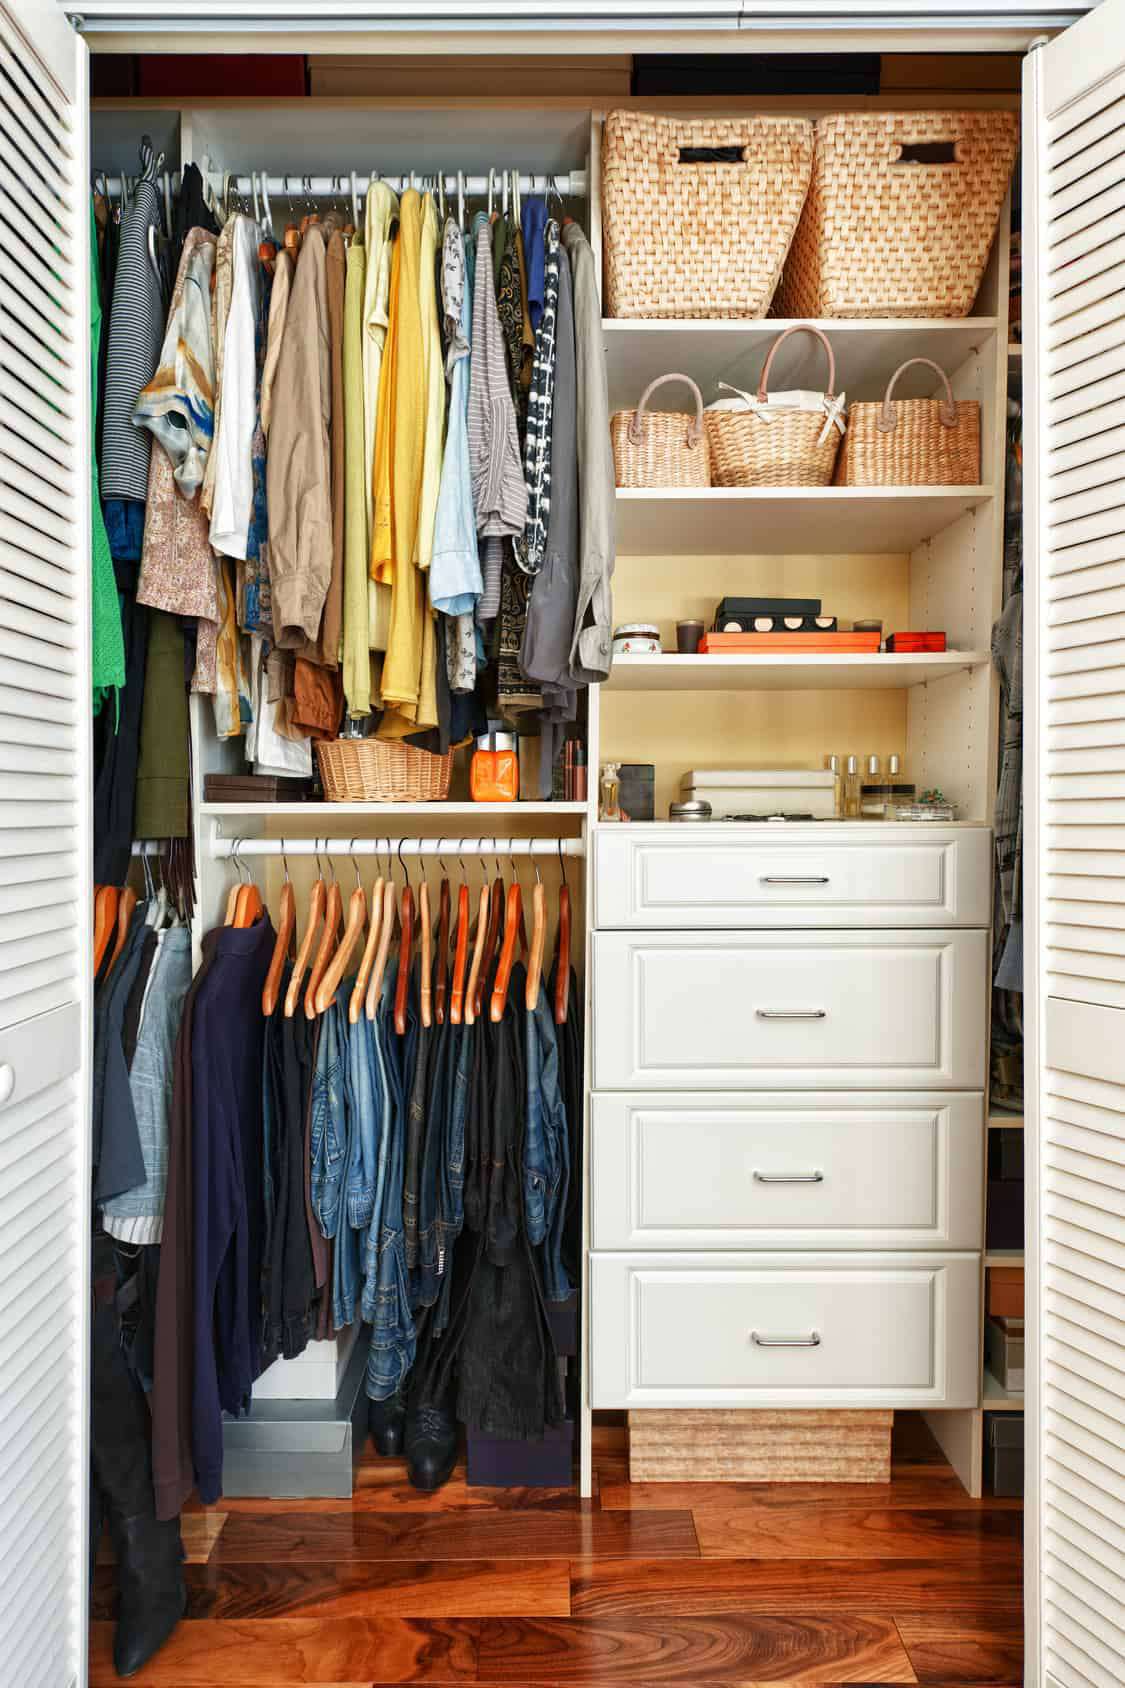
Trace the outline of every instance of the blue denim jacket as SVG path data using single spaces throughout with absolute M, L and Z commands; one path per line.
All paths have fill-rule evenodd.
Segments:
M 546 991 L 541 983 L 536 1008 L 525 1016 L 527 1109 L 523 1164 L 525 1223 L 531 1245 L 542 1244 L 543 1293 L 548 1301 L 566 1300 L 571 1289 L 561 1258 L 561 1243 L 569 1183 L 568 1125 L 560 1088 L 557 1034 Z
M 368 1234 L 366 1254 L 367 1272 L 362 1301 L 363 1316 L 373 1325 L 366 1378 L 366 1391 L 370 1399 L 388 1399 L 404 1381 L 414 1362 L 416 1340 L 407 1284 L 402 1200 L 406 1119 L 406 1082 L 413 1069 L 417 1025 L 413 999 L 408 995 L 407 1032 L 401 1038 L 394 1029 L 393 1002 L 398 966 L 387 966 L 375 1029 L 381 1039 L 389 1107 L 384 1108 L 384 1145 L 381 1149 L 376 1210 Z

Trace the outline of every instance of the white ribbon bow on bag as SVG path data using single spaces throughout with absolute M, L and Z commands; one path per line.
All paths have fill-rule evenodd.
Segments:
M 737 404 L 721 400 L 709 406 L 709 410 L 749 411 L 768 423 L 778 414 L 794 410 L 817 412 L 823 412 L 825 419 L 817 439 L 818 446 L 824 443 L 831 428 L 835 426 L 842 437 L 846 431 L 845 411 L 846 393 L 831 396 L 809 390 L 797 390 L 769 394 L 765 402 L 760 401 L 755 393 L 745 391 L 725 382 L 719 382 L 720 389 L 733 394 L 742 402 Z

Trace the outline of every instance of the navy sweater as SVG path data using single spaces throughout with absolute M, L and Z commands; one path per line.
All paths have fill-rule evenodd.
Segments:
M 264 1025 L 260 997 L 276 939 L 268 916 L 246 929 L 222 928 L 209 969 L 196 999 L 192 1031 L 192 1131 L 195 1322 L 192 1448 L 200 1499 L 212 1504 L 222 1492 L 222 1413 L 247 1411 L 253 1382 L 259 1373 L 260 1286 L 262 1238 L 262 1066 Z

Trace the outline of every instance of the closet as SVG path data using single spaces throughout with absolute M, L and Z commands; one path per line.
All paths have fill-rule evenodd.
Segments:
M 198 697 L 190 711 L 196 950 L 238 882 L 240 851 L 274 910 L 288 875 L 303 907 L 320 850 L 349 889 L 351 849 L 369 870 L 388 840 L 452 864 L 463 852 L 474 891 L 499 865 L 571 890 L 587 1055 L 579 1489 L 589 1493 L 591 1413 L 607 1407 L 918 1406 L 971 1494 L 981 1492 L 984 1412 L 1024 1410 L 1028 1440 L 1027 1683 L 1110 1685 L 1123 1677 L 1123 1361 L 1121 967 L 1121 247 L 1125 2 L 1109 0 L 1090 19 L 1013 4 L 951 16 L 905 3 L 879 23 L 806 8 L 802 47 L 828 51 L 862 21 L 864 44 L 916 53 L 1027 49 L 1022 106 L 1023 340 L 1008 342 L 1009 209 L 967 318 L 827 322 L 849 401 L 876 400 L 905 358 L 931 356 L 982 410 L 980 484 L 930 489 L 619 490 L 613 621 L 626 623 L 707 619 L 726 590 L 816 592 L 844 618 L 947 630 L 947 652 L 868 657 L 629 656 L 590 692 L 584 722 L 590 790 L 585 800 L 476 805 L 459 788 L 441 805 L 208 802 L 205 778 L 242 767 Z M 1 0 L 0 12 L 0 959 L 0 1385 L 8 1442 L 0 1485 L 3 1653 L 18 1681 L 84 1681 L 91 954 L 88 224 L 91 174 L 134 175 L 142 133 L 173 171 L 203 161 L 216 181 L 265 174 L 276 214 L 317 191 L 349 201 L 355 177 L 507 170 L 566 181 L 567 203 L 600 259 L 602 105 L 517 84 L 503 101 L 473 97 L 470 62 L 487 38 L 518 54 L 583 35 L 606 51 L 661 51 L 792 50 L 786 8 L 716 0 L 703 27 L 684 9 L 601 4 L 527 37 L 501 6 L 468 8 L 489 35 L 455 31 L 443 8 L 338 7 L 327 25 L 302 7 L 244 3 L 235 35 L 215 8 L 89 0 L 77 29 L 56 0 Z M 1024 401 L 1027 1393 L 1009 1395 L 984 1368 L 988 1275 L 1014 1261 L 984 1246 L 988 1137 L 1018 1123 L 988 1102 L 988 1014 L 999 699 L 989 640 L 1001 607 L 1006 396 L 1015 371 Z M 464 53 L 467 91 L 456 97 L 88 102 L 89 51 L 428 51 Z M 713 762 L 812 766 L 850 749 L 901 757 L 912 781 L 956 800 L 957 824 L 684 828 L 663 821 L 685 771 Z M 754 384 L 776 322 L 605 320 L 610 411 L 632 407 L 653 377 L 683 367 L 706 389 Z M 354 1357 L 331 1342 L 262 1380 L 262 1416 L 237 1428 L 247 1471 L 272 1461 L 293 1399 L 322 1420 Z M 654 763 L 654 823 L 599 823 L 598 770 L 620 762 Z M 782 384 L 812 380 L 812 354 L 789 344 Z M 745 103 L 764 111 L 825 109 L 776 97 Z M 862 999 L 849 986 L 857 953 L 875 987 Z M 31 136 L 37 176 L 12 164 Z M 915 369 L 905 391 L 928 396 L 934 384 Z

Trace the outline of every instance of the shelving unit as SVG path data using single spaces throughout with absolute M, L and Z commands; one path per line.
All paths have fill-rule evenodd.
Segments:
M 617 658 L 606 690 L 611 691 L 646 691 L 899 689 L 943 680 L 956 673 L 973 670 L 989 663 L 988 654 L 974 650 L 912 655 L 877 654 L 805 655 L 640 655 Z
M 1024 1407 L 1024 1391 L 1006 1391 L 991 1373 L 986 1368 L 983 1375 L 982 1394 L 982 1408 L 988 1411 L 1022 1411 Z

